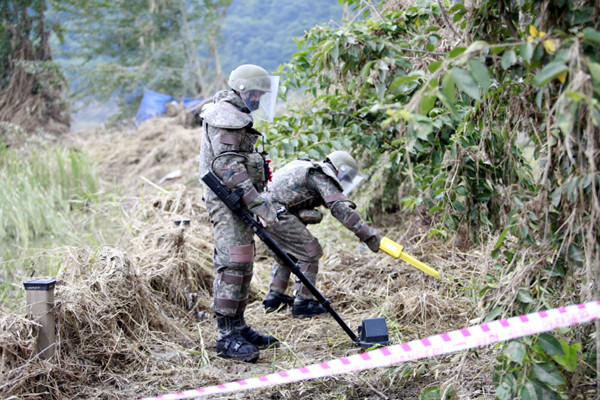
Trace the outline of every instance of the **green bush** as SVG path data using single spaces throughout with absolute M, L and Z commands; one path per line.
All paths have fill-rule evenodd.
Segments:
M 299 105 L 288 104 L 287 114 L 276 120 L 268 133 L 273 157 L 288 158 L 294 155 L 322 158 L 333 149 L 345 148 L 359 158 L 362 166 L 375 181 L 362 186 L 371 196 L 371 213 L 402 208 L 406 213 L 418 209 L 430 213 L 433 234 L 449 237 L 460 231 L 469 233 L 473 242 L 495 240 L 491 256 L 498 261 L 480 288 L 480 303 L 488 320 L 598 298 L 600 243 L 600 37 L 595 1 L 525 1 L 519 2 L 480 0 L 468 7 L 462 2 L 419 1 L 414 7 L 368 18 L 340 27 L 316 27 L 298 40 L 300 49 L 281 71 L 283 95 L 303 91 L 306 97 Z M 565 367 L 535 339 L 521 340 L 523 358 L 518 361 L 499 355 L 495 377 L 500 395 L 534 398 L 543 392 L 555 397 L 572 392 L 554 373 Z M 568 332 L 554 340 L 581 343 L 582 356 L 595 362 L 590 324 L 578 332 Z M 599 369 L 584 362 L 568 372 L 591 378 Z M 506 344 L 504 354 L 511 354 L 512 344 Z M 363 2 L 347 1 L 358 7 Z

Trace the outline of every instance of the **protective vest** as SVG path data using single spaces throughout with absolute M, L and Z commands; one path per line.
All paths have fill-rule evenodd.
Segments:
M 230 91 L 218 92 L 215 98 L 216 102 L 205 105 L 199 116 L 203 122 L 203 133 L 200 153 L 198 157 L 201 177 L 205 172 L 210 171 L 220 178 L 233 174 L 233 171 L 228 171 L 228 165 L 233 165 L 231 160 L 238 160 L 245 165 L 249 179 L 259 192 L 263 191 L 266 185 L 265 166 L 265 159 L 255 148 L 258 138 L 263 135 L 252 127 L 253 120 L 250 115 L 240 110 L 235 104 L 239 103 L 242 108 L 243 104 L 237 95 Z
M 311 173 L 322 173 L 326 174 L 341 192 L 342 188 L 333 170 L 327 165 L 321 162 L 317 162 L 307 159 L 297 159 L 287 164 L 275 173 L 272 181 L 269 185 L 270 196 L 273 201 L 285 207 L 289 212 L 294 213 L 302 209 L 313 209 L 322 205 L 327 206 L 325 201 L 318 192 L 307 183 Z

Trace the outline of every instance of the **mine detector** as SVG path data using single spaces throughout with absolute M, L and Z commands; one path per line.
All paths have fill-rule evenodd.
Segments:
M 309 279 L 305 276 L 297 262 L 292 259 L 271 237 L 261 224 L 251 214 L 242 204 L 241 199 L 243 193 L 241 188 L 231 191 L 222 185 L 213 173 L 209 171 L 200 178 L 223 202 L 230 210 L 240 217 L 265 244 L 285 266 L 289 268 L 309 290 L 320 304 L 324 307 L 351 339 L 354 344 L 364 349 L 385 346 L 391 344 L 388 334 L 385 318 L 378 318 L 364 319 L 358 329 L 358 336 L 353 332 L 333 308 L 329 300 L 325 298 Z M 391 246 L 388 242 L 387 247 Z

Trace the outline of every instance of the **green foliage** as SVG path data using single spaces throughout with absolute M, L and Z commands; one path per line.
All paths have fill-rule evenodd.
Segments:
M 101 2 L 85 0 L 51 0 L 54 20 L 62 24 L 63 33 L 68 39 L 64 45 L 58 46 L 61 64 L 73 79 L 73 98 L 103 102 L 116 98 L 121 111 L 120 116 L 131 117 L 139 103 L 145 88 L 178 97 L 210 97 L 216 90 L 225 88 L 228 72 L 242 63 L 255 63 L 273 71 L 295 51 L 296 46 L 291 37 L 302 35 L 306 28 L 341 15 L 341 7 L 334 1 L 311 0 L 299 3 L 292 1 L 259 1 L 205 0 L 198 2 L 188 0 L 166 1 L 162 0 L 149 2 L 145 0 Z
M 7 0 L 0 3 L 0 89 L 4 88 L 9 84 L 13 69 L 12 61 L 21 59 L 14 53 L 23 45 L 25 41 L 29 41 L 33 47 L 30 51 L 33 53 L 39 53 L 39 51 L 44 51 L 45 33 L 37 24 L 44 24 L 43 15 L 45 8 L 45 0 Z
M 394 140 L 391 130 L 380 123 L 386 119 L 385 103 L 399 100 L 405 101 L 420 82 L 421 74 L 406 75 L 412 66 L 403 56 L 399 44 L 407 31 L 403 21 L 387 21 L 381 23 L 367 22 L 344 26 L 339 28 L 319 27 L 312 30 L 303 38 L 298 40 L 300 48 L 308 48 L 297 53 L 283 71 L 284 77 L 284 91 L 296 92 L 302 88 L 316 98 L 312 106 L 287 115 L 277 121 L 268 134 L 272 143 L 279 151 L 271 156 L 289 157 L 295 155 L 321 159 L 334 149 L 355 148 L 358 154 L 368 152 L 378 158 L 387 151 L 399 151 L 401 143 Z M 390 166 L 389 177 L 399 170 L 397 157 L 389 157 Z M 391 179 L 387 190 L 391 193 L 398 182 Z M 406 82 L 393 81 L 403 76 Z
M 492 255 L 498 260 L 479 293 L 489 321 L 503 314 L 514 314 L 598 298 L 600 292 L 587 293 L 581 289 L 600 278 L 593 266 L 600 256 L 600 129 L 600 34 L 593 1 L 517 2 L 480 0 L 468 8 L 461 2 L 440 10 L 440 2 L 420 1 L 417 6 L 340 27 L 316 27 L 298 41 L 300 50 L 282 70 L 284 97 L 304 90 L 306 103 L 288 106 L 288 114 L 276 120 L 268 133 L 273 157 L 289 158 L 296 155 L 323 158 L 331 149 L 346 148 L 359 158 L 364 169 L 381 180 L 367 184 L 374 210 L 385 211 L 400 206 L 407 212 L 418 209 L 429 212 L 433 225 L 432 233 L 448 237 L 458 231 L 469 232 L 474 242 L 495 238 Z M 573 364 L 573 348 L 562 349 L 567 356 L 549 353 L 546 335 L 540 344 L 536 338 L 509 345 L 508 356 L 499 357 L 498 381 L 500 397 L 541 398 L 565 393 L 564 373 L 594 374 L 586 365 Z M 454 48 L 441 48 L 443 35 L 453 35 L 447 26 L 436 26 L 442 13 L 465 40 Z M 575 339 L 585 351 L 593 346 L 589 335 L 578 333 Z
M 0 120 L 12 122 L 21 126 L 27 131 L 31 132 L 43 127 L 55 132 L 61 129 L 57 125 L 68 126 L 69 120 L 64 94 L 66 83 L 61 71 L 53 61 L 49 43 L 49 36 L 53 31 L 60 32 L 59 27 L 48 23 L 46 19 L 46 0 L 4 0 L 0 4 Z
M 448 389 L 444 390 L 441 387 L 435 386 L 427 389 L 423 391 L 420 397 L 420 400 L 451 400 L 455 399 L 455 394 L 453 386 L 450 386 Z
M 63 245 L 74 245 L 90 238 L 91 227 L 96 222 L 93 214 L 89 215 L 90 208 L 98 199 L 98 180 L 94 168 L 89 162 L 86 155 L 75 151 L 49 147 L 41 149 L 14 151 L 3 146 L 0 149 L 0 184 L 4 189 L 0 194 L 0 222 L 3 228 L 0 232 L 0 283 L 0 305 L 18 305 L 13 296 L 22 295 L 20 284 L 22 280 L 34 274 L 38 276 L 53 275 L 56 271 L 58 260 L 44 250 L 47 246 L 59 243 Z M 42 263 L 33 262 L 41 257 Z
M 561 399 L 560 394 L 568 381 L 567 377 L 576 371 L 578 360 L 578 353 L 581 349 L 581 343 L 572 344 L 549 333 L 545 333 L 535 337 L 520 339 L 509 342 L 502 347 L 502 353 L 499 358 L 500 364 L 496 365 L 493 374 L 493 379 L 497 386 L 496 399 L 507 400 L 516 398 L 527 399 Z
M 178 97 L 193 97 L 214 92 L 215 86 L 223 80 L 218 65 L 216 50 L 219 43 L 219 24 L 223 17 L 223 11 L 232 0 L 205 0 L 198 4 L 182 0 L 149 2 L 145 0 L 100 2 L 84 0 L 52 1 L 54 18 L 63 23 L 68 45 L 61 49 L 66 58 L 64 65 L 76 79 L 75 84 L 76 98 L 87 98 L 92 95 L 96 101 L 105 102 L 116 95 L 124 115 L 131 115 L 141 99 L 144 87 Z
M 71 228 L 71 222 L 67 215 L 73 210 L 85 207 L 88 202 L 93 200 L 97 192 L 97 178 L 93 169 L 84 155 L 71 150 L 45 149 L 29 156 L 2 147 L 0 154 L 2 164 L 0 180 L 2 187 L 10 189 L 3 191 L 0 200 L 0 215 L 4 229 L 0 233 L 0 242 L 7 243 L 26 248 L 33 241 L 52 235 L 56 232 L 68 232 Z

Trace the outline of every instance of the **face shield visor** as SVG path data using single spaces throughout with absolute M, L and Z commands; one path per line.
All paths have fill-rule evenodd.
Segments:
M 262 76 L 243 80 L 245 81 L 240 86 L 240 96 L 246 106 L 251 112 L 252 115 L 266 121 L 272 121 L 274 117 L 276 104 L 278 95 L 279 76 Z
M 364 175 L 360 174 L 357 170 L 347 165 L 341 165 L 338 170 L 337 177 L 341 184 L 343 190 L 343 194 L 347 195 L 364 179 Z

